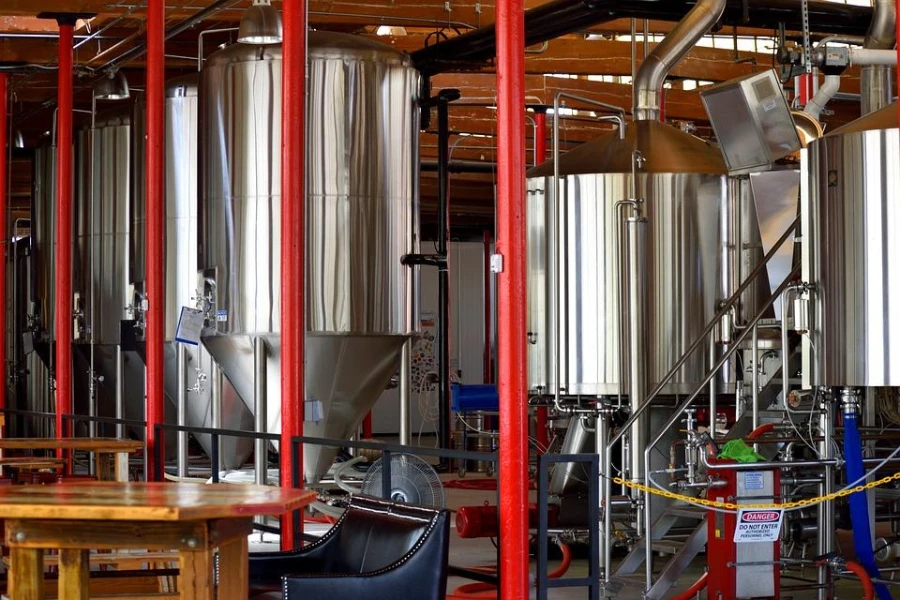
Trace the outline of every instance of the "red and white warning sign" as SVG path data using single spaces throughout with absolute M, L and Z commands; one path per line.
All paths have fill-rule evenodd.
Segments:
M 783 510 L 739 510 L 733 541 L 737 543 L 762 542 L 774 542 L 778 541 L 783 518 Z

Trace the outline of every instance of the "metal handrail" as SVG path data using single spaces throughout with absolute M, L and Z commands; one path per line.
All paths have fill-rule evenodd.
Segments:
M 608 448 L 612 447 L 649 406 L 662 390 L 681 368 L 690 356 L 699 348 L 703 341 L 718 324 L 724 315 L 729 312 L 734 304 L 762 271 L 800 223 L 799 214 L 771 249 L 756 266 L 747 278 L 729 298 L 721 304 L 721 308 L 709 322 L 702 332 L 649 394 L 644 402 L 640 406 L 619 429 L 617 433 L 610 438 Z M 741 339 L 745 338 L 745 333 L 752 328 L 752 324 L 746 327 Z
M 703 380 L 688 397 L 672 414 L 653 439 L 644 449 L 644 459 L 645 473 L 650 471 L 650 466 L 651 451 L 663 438 L 686 410 L 696 399 L 707 385 L 738 349 L 753 327 L 789 286 L 793 284 L 793 278 L 800 273 L 800 265 L 796 265 L 793 269 L 751 320 L 748 327 L 743 330 L 720 359 L 707 373 Z M 651 494 L 644 494 L 644 505 L 645 533 L 648 537 L 652 535 Z M 652 543 L 648 539 L 646 546 L 645 565 L 648 590 L 652 585 L 652 575 L 653 555 Z

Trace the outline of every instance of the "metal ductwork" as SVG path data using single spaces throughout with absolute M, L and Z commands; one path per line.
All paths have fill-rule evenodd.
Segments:
M 587 30 L 593 25 L 623 18 L 650 19 L 675 22 L 683 19 L 691 3 L 679 0 L 636 1 L 632 0 L 553 0 L 525 12 L 525 42 L 529 47 L 570 33 Z M 430 46 L 412 53 L 413 64 L 426 77 L 463 65 L 482 64 L 492 60 L 496 55 L 495 25 L 490 24 Z M 746 26 L 751 23 L 754 27 L 776 29 L 783 24 L 788 31 L 799 31 L 804 27 L 796 0 L 721 0 L 725 7 L 721 22 L 727 26 Z M 814 0 L 809 1 L 809 26 L 815 33 L 835 35 L 863 35 L 872 15 L 872 8 Z
M 702 37 L 712 28 L 722 15 L 727 4 L 726 0 L 699 0 L 694 7 L 654 49 L 641 65 L 634 83 L 634 120 L 659 120 L 661 103 L 661 90 L 667 74 Z
M 890 66 L 880 65 L 862 66 L 860 74 L 861 102 L 861 114 L 865 115 L 885 107 L 892 102 L 892 70 Z M 864 49 L 890 50 L 894 48 L 896 41 L 896 6 L 893 0 L 874 0 L 874 7 L 870 27 L 865 37 Z

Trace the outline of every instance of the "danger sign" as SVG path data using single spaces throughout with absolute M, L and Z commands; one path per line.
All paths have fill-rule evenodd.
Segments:
M 737 517 L 737 523 L 733 540 L 736 543 L 763 542 L 774 542 L 778 541 L 783 518 L 783 510 L 740 510 Z

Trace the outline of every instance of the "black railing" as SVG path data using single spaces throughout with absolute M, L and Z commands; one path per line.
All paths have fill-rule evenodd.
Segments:
M 599 455 L 595 454 L 568 455 L 538 455 L 538 529 L 537 600 L 547 600 L 549 588 L 588 587 L 590 599 L 599 599 L 601 583 L 600 568 L 599 502 L 600 498 L 599 485 L 600 474 Z M 549 466 L 553 463 L 587 463 L 589 468 L 588 527 L 590 554 L 587 577 L 549 579 L 547 567 L 548 559 L 547 553 L 549 492 L 548 494 Z

